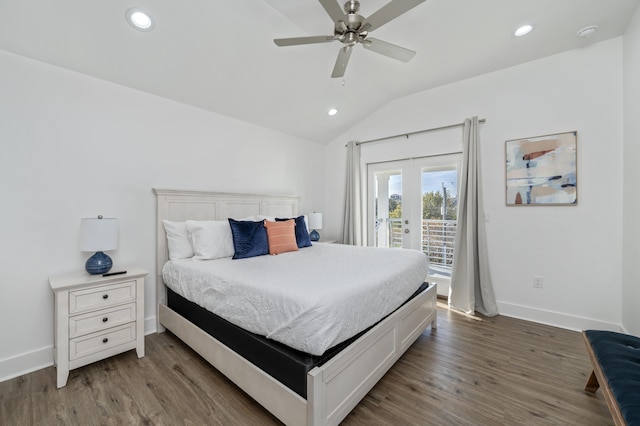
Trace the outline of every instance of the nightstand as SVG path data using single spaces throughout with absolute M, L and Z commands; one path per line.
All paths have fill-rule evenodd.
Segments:
M 54 294 L 54 360 L 57 370 L 57 388 L 65 387 L 70 372 L 68 371 L 135 348 L 139 358 L 144 357 L 144 278 L 148 272 L 140 268 L 128 268 L 126 274 L 104 277 L 100 275 L 91 275 L 85 272 L 53 276 L 48 279 Z

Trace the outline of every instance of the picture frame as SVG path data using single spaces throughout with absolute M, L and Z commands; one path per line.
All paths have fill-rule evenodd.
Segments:
M 566 132 L 533 137 L 509 140 L 505 141 L 506 171 L 506 206 L 570 206 L 577 205 L 577 131 Z

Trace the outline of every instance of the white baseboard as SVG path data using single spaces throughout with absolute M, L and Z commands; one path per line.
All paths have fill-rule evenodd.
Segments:
M 0 360 L 0 382 L 14 378 L 53 365 L 53 345 L 20 354 Z
M 53 365 L 53 344 L 42 348 L 16 355 L 0 360 L 0 382 L 6 381 L 19 376 L 48 367 Z M 156 316 L 149 318 L 145 318 L 145 336 L 156 332 Z
M 144 326 L 145 334 L 146 335 L 152 334 L 157 332 L 157 323 L 156 316 L 154 316 L 149 318 L 145 318 L 145 322 Z
M 498 301 L 497 303 L 500 315 L 512 317 L 543 324 L 571 330 L 578 331 L 589 329 L 595 329 L 622 332 L 622 325 L 613 323 L 558 312 Z

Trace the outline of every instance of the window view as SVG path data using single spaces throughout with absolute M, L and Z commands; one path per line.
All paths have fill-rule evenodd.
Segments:
M 453 261 L 454 246 L 457 223 L 457 171 L 453 169 L 437 171 L 430 171 L 423 169 L 421 178 L 422 184 L 422 251 L 427 254 L 430 264 L 430 275 L 449 278 Z
M 378 163 L 368 166 L 369 198 L 369 244 L 379 247 L 400 248 L 410 248 L 424 251 L 429 260 L 429 281 L 438 283 L 438 294 L 447 295 L 452 266 L 457 225 L 458 181 L 458 156 L 451 155 Z
M 401 171 L 388 171 L 375 174 L 375 196 L 376 200 L 374 205 L 375 211 L 375 247 L 385 247 L 398 248 L 402 247 L 402 175 Z M 385 198 L 388 202 L 384 203 Z

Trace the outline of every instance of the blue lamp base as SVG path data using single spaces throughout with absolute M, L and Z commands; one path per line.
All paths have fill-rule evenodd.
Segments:
M 85 268 L 88 273 L 92 275 L 102 274 L 107 272 L 111 269 L 113 264 L 111 258 L 102 251 L 98 251 L 86 261 Z
M 320 237 L 319 233 L 315 230 L 312 230 L 310 234 L 309 234 L 311 242 L 312 241 L 319 241 Z

